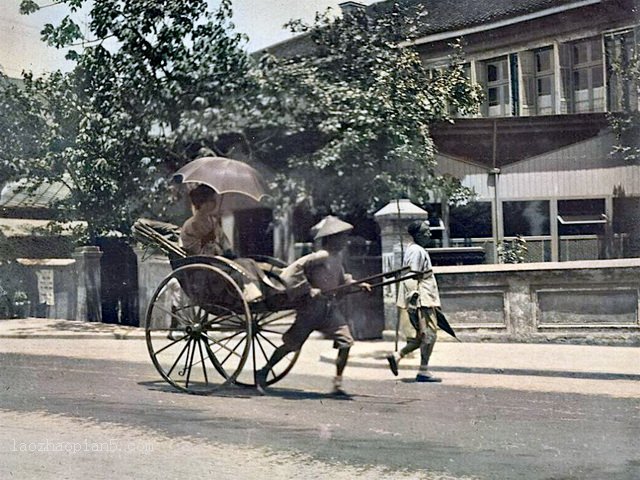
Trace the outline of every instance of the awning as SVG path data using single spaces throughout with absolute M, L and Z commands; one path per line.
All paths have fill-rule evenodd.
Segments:
M 563 225 L 572 225 L 595 224 L 603 224 L 607 222 L 607 218 L 605 214 L 586 214 L 584 215 L 558 215 L 557 217 L 559 222 Z
M 24 219 L 15 218 L 0 218 L 0 231 L 7 237 L 44 236 L 40 230 L 47 228 L 52 222 L 52 220 Z M 77 222 L 54 223 L 61 228 L 60 236 L 67 236 L 71 234 L 71 229 L 80 227 L 85 229 L 87 226 L 86 222 L 76 221 Z
M 53 204 L 68 197 L 70 193 L 69 189 L 63 182 L 43 183 L 36 188 L 32 189 L 28 180 L 23 179 L 21 180 L 7 183 L 0 191 L 0 207 L 11 208 L 50 208 Z

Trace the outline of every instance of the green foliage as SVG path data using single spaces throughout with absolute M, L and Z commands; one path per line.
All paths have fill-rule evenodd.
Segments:
M 91 3 L 80 0 L 59 0 L 58 5 L 73 12 L 87 4 L 91 7 L 85 35 L 70 14 L 58 25 L 45 25 L 42 40 L 57 47 L 81 47 L 67 54 L 77 65 L 68 75 L 58 72 L 38 79 L 25 75 L 23 89 L 0 87 L 0 118 L 8 143 L 0 143 L 0 169 L 15 178 L 27 177 L 35 183 L 57 181 L 65 183 L 73 193 L 58 209 L 63 220 L 87 220 L 90 240 L 115 230 L 127 235 L 134 218 L 145 214 L 167 218 L 175 199 L 165 180 L 171 172 L 203 151 L 244 158 L 270 169 L 278 208 L 306 202 L 312 209 L 353 216 L 368 215 L 394 197 L 408 197 L 420 205 L 428 201 L 428 189 L 437 189 L 454 203 L 464 202 L 469 195 L 454 179 L 437 177 L 430 128 L 434 122 L 451 121 L 450 111 L 465 114 L 476 110 L 481 94 L 464 76 L 459 45 L 453 45 L 450 66 L 436 72 L 427 69 L 407 42 L 421 17 L 396 6 L 387 13 L 367 18 L 361 11 L 335 20 L 320 14 L 312 25 L 294 21 L 290 27 L 311 42 L 313 51 L 290 57 L 265 56 L 256 60 L 242 49 L 246 38 L 233 32 L 230 0 L 223 0 L 217 11 L 209 12 L 206 0 L 103 0 Z M 28 14 L 44 7 L 31 0 L 22 0 L 21 11 Z
M 14 314 L 14 303 L 16 294 L 23 291 L 23 276 L 20 271 L 20 267 L 16 261 L 17 254 L 12 242 L 11 243 L 1 231 L 0 234 L 0 318 L 11 318 Z
M 629 58 L 623 60 L 622 58 L 614 59 L 611 66 L 612 72 L 621 84 L 629 86 L 626 88 L 620 88 L 619 92 L 622 96 L 620 102 L 623 107 L 622 111 L 608 113 L 608 119 L 616 138 L 616 142 L 611 153 L 614 157 L 623 159 L 629 163 L 640 163 L 640 112 L 638 112 L 638 88 L 640 88 L 640 49 L 636 44 Z M 635 100 L 636 106 L 632 105 Z
M 343 214 L 370 213 L 393 198 L 410 196 L 418 205 L 427 202 L 427 191 L 434 186 L 435 149 L 429 133 L 432 123 L 449 119 L 448 106 L 454 103 L 464 109 L 473 105 L 472 98 L 454 97 L 462 80 L 461 68 L 457 62 L 435 76 L 424 66 L 417 53 L 407 46 L 399 45 L 412 33 L 413 18 L 397 7 L 392 14 L 369 18 L 361 11 L 334 21 L 320 16 L 314 25 L 293 25 L 300 32 L 308 32 L 315 44 L 317 54 L 274 62 L 269 73 L 288 81 L 280 95 L 298 99 L 283 118 L 291 118 L 298 128 L 315 131 L 323 141 L 311 154 L 293 155 L 288 165 L 293 176 L 300 179 L 317 203 L 332 211 Z
M 351 216 L 368 215 L 393 198 L 410 197 L 419 204 L 428 202 L 428 188 L 448 188 L 448 194 L 457 201 L 469 193 L 453 189 L 454 183 L 437 177 L 435 173 L 434 146 L 430 136 L 430 127 L 434 122 L 450 120 L 450 107 L 461 113 L 475 112 L 480 98 L 479 90 L 469 85 L 461 66 L 459 46 L 452 47 L 451 66 L 435 74 L 425 67 L 417 53 L 404 43 L 413 30 L 416 17 L 397 7 L 391 14 L 369 18 L 361 11 L 336 19 L 320 14 L 311 26 L 298 21 L 290 24 L 293 31 L 306 37 L 300 41 L 301 53 L 292 57 L 262 56 L 257 69 L 252 69 L 252 89 L 230 112 L 208 107 L 191 111 L 192 127 L 202 134 L 227 131 L 236 132 L 248 157 L 265 164 L 275 171 L 274 191 L 279 193 L 275 206 L 295 204 L 303 200 L 316 210 Z M 305 47 L 305 41 L 312 43 L 312 48 Z
M 58 25 L 46 25 L 42 32 L 43 40 L 57 47 L 68 47 L 81 41 L 83 49 L 70 55 L 77 63 L 71 73 L 56 72 L 38 79 L 26 73 L 23 89 L 8 85 L 0 88 L 0 121 L 6 128 L 0 134 L 11 140 L 8 144 L 0 143 L 0 169 L 15 178 L 28 177 L 33 183 L 61 181 L 71 189 L 71 196 L 57 209 L 62 220 L 83 219 L 89 223 L 89 240 L 114 231 L 127 235 L 134 219 L 142 215 L 166 215 L 172 200 L 166 181 L 169 172 L 194 157 L 203 144 L 197 139 L 181 137 L 182 112 L 198 102 L 213 106 L 220 106 L 243 87 L 250 60 L 242 48 L 244 37 L 230 33 L 230 1 L 224 0 L 218 11 L 209 12 L 206 0 L 165 0 L 161 2 L 146 0 L 105 0 L 92 3 L 86 39 L 72 16 L 68 16 Z M 84 5 L 83 0 L 60 0 L 58 8 L 67 7 L 73 12 Z M 21 3 L 21 11 L 28 13 L 38 10 L 31 0 Z
M 515 239 L 508 241 L 504 240 L 499 243 L 497 250 L 500 263 L 510 264 L 525 263 L 528 257 L 528 248 L 526 244 L 526 241 L 522 236 L 518 235 Z

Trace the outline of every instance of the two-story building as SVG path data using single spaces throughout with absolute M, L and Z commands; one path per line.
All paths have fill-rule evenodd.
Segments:
M 440 173 L 452 174 L 477 193 L 475 199 L 464 207 L 448 207 L 445 199 L 434 199 L 433 212 L 441 217 L 445 226 L 441 240 L 443 246 L 484 245 L 488 254 L 488 261 L 495 260 L 497 242 L 521 235 L 528 241 L 528 261 L 559 261 L 640 256 L 640 165 L 626 162 L 611 155 L 615 140 L 605 112 L 638 108 L 638 86 L 621 81 L 611 68 L 614 62 L 626 62 L 638 47 L 640 36 L 638 1 L 634 0 L 502 0 L 487 2 L 464 0 L 420 0 L 410 4 L 422 4 L 427 13 L 419 35 L 409 43 L 418 51 L 426 64 L 434 69 L 444 67 L 449 60 L 452 42 L 462 39 L 469 78 L 483 88 L 485 98 L 478 117 L 457 119 L 455 123 L 436 127 L 433 133 L 439 152 L 437 156 Z M 386 7 L 383 3 L 368 7 L 375 10 Z

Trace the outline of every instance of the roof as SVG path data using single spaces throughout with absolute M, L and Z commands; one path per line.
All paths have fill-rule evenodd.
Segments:
M 25 179 L 20 181 L 7 183 L 0 191 L 0 207 L 9 208 L 51 208 L 53 204 L 68 197 L 70 193 L 70 189 L 61 182 L 47 183 L 43 183 L 34 190 L 27 187 L 28 183 Z
M 51 223 L 61 228 L 60 232 L 55 234 L 55 236 L 64 236 L 71 235 L 70 229 L 77 228 L 86 228 L 86 222 L 79 222 L 81 221 L 63 223 L 50 220 L 31 219 L 11 218 L 0 218 L 0 232 L 7 237 L 15 237 L 44 236 L 48 236 L 46 230 Z
M 417 13 L 421 7 L 426 14 L 417 27 L 417 31 L 413 37 L 414 41 L 424 37 L 445 32 L 456 32 L 470 28 L 495 24 L 511 20 L 515 21 L 519 18 L 534 14 L 555 13 L 564 9 L 577 8 L 597 3 L 601 3 L 605 0 L 449 0 L 389 0 L 369 5 L 366 10 L 370 16 L 383 15 L 388 13 L 395 3 Z M 276 56 L 308 55 L 314 51 L 314 44 L 307 34 L 303 34 L 265 48 Z M 632 0 L 627 3 L 637 6 L 639 0 Z
M 390 0 L 371 5 L 367 8 L 373 15 L 388 12 L 395 2 L 410 9 L 416 9 L 422 7 L 426 13 L 424 20 L 418 27 L 418 36 L 424 36 L 442 32 L 457 30 L 519 17 L 546 10 L 573 4 L 578 7 L 587 2 L 583 0 L 446 0 Z

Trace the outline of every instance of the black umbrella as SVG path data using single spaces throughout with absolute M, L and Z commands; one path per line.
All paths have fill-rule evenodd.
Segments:
M 454 330 L 450 325 L 440 308 L 436 308 L 437 324 L 439 328 L 447 333 L 456 339 L 456 340 L 461 341 L 457 337 Z

